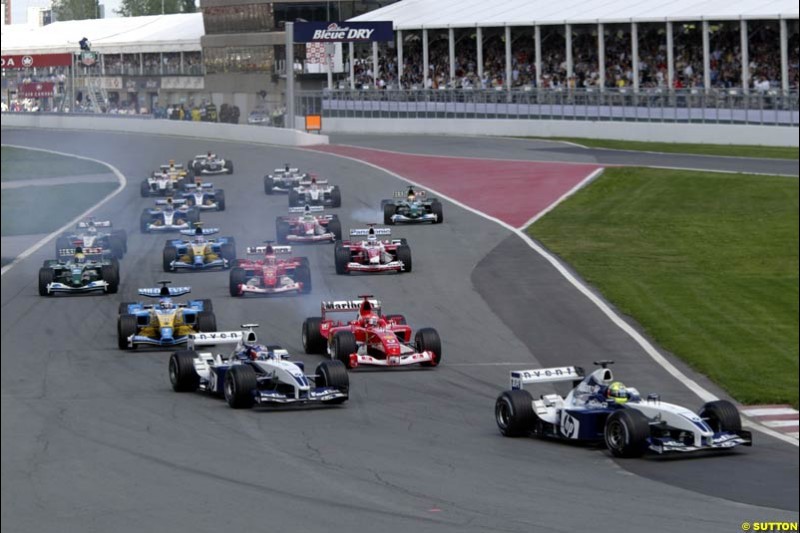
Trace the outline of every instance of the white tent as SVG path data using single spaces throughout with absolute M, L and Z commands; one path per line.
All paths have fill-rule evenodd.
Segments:
M 351 19 L 353 21 L 392 21 L 396 30 L 415 30 L 426 28 L 492 27 L 578 24 L 685 21 L 702 21 L 788 19 L 798 19 L 798 0 L 572 0 L 500 0 L 491 2 L 486 0 L 404 0 Z
M 88 38 L 94 51 L 106 54 L 129 53 L 144 53 L 201 51 L 201 37 L 205 34 L 202 13 L 134 17 L 122 17 L 102 19 L 58 22 L 42 27 L 33 27 L 26 24 L 2 26 L 2 54 L 64 53 L 77 51 L 79 47 L 78 42 L 84 37 Z

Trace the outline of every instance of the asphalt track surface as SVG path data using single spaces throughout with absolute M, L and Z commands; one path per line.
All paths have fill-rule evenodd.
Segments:
M 2 276 L 2 528 L 3 532 L 212 531 L 254 528 L 259 531 L 508 532 L 639 531 L 736 531 L 742 522 L 798 520 L 798 448 L 756 433 L 756 446 L 726 455 L 675 460 L 653 459 L 614 461 L 604 450 L 544 441 L 500 438 L 493 419 L 492 407 L 512 368 L 569 364 L 590 366 L 593 359 L 614 358 L 617 377 L 645 392 L 661 391 L 663 398 L 697 408 L 699 401 L 646 357 L 638 347 L 509 230 L 445 202 L 445 225 L 397 228 L 395 235 L 408 237 L 414 256 L 414 273 L 404 275 L 336 277 L 330 245 L 301 248 L 298 254 L 310 257 L 314 286 L 312 295 L 299 298 L 233 300 L 227 293 L 228 272 L 164 275 L 159 264 L 165 236 L 138 234 L 138 216 L 147 202 L 138 196 L 138 182 L 150 169 L 171 158 L 183 161 L 210 148 L 235 161 L 236 174 L 213 179 L 226 190 L 228 211 L 203 215 L 204 222 L 236 237 L 238 248 L 274 236 L 274 216 L 286 212 L 286 196 L 266 197 L 261 184 L 264 172 L 286 162 L 324 174 L 342 185 L 345 200 L 339 212 L 346 228 L 376 216 L 380 199 L 403 185 L 399 180 L 356 162 L 316 152 L 132 135 L 3 130 L 3 142 L 64 151 L 105 160 L 127 175 L 129 187 L 95 213 L 129 229 L 129 253 L 122 262 L 122 289 L 118 296 L 41 298 L 36 291 L 36 270 L 53 251 L 48 245 Z M 443 365 L 433 370 L 358 371 L 351 374 L 351 399 L 342 408 L 233 411 L 219 399 L 171 392 L 167 375 L 168 351 L 117 351 L 115 321 L 118 301 L 135 299 L 135 290 L 165 278 L 193 287 L 193 297 L 212 298 L 220 329 L 234 329 L 244 322 L 259 322 L 261 339 L 301 355 L 300 326 L 304 317 L 318 314 L 319 300 L 373 293 L 383 300 L 386 312 L 403 312 L 413 327 L 436 326 L 444 341 Z M 322 358 L 300 355 L 311 369 Z

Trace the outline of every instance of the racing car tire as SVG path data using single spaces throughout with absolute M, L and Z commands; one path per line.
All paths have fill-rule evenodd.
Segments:
M 441 203 L 437 199 L 431 203 L 431 212 L 437 216 L 436 224 L 442 223 L 444 221 L 443 212 L 443 207 Z
M 224 396 L 229 406 L 234 409 L 245 409 L 253 407 L 255 400 L 253 393 L 257 386 L 257 380 L 255 370 L 250 366 L 245 364 L 231 366 L 226 373 L 224 384 Z
M 199 332 L 213 332 L 217 331 L 217 327 L 216 318 L 214 313 L 209 311 L 204 311 L 197 314 L 197 321 L 196 325 Z
M 175 271 L 171 264 L 173 261 L 177 260 L 178 255 L 177 248 L 173 246 L 168 246 L 164 248 L 162 255 L 162 264 L 164 272 L 168 272 Z
M 718 400 L 704 404 L 699 413 L 700 417 L 707 420 L 710 427 L 716 432 L 739 432 L 742 428 L 740 415 L 738 410 L 735 405 L 728 401 L 724 400 Z
M 55 248 L 55 257 L 60 260 L 61 258 L 60 250 L 68 249 L 72 249 L 73 247 L 72 243 L 70 239 L 66 237 L 60 237 L 56 239 Z
M 217 204 L 218 211 L 224 211 L 226 208 L 225 197 L 224 190 L 219 189 L 215 191 L 215 200 Z
M 302 342 L 306 354 L 324 354 L 326 347 L 326 338 L 320 333 L 322 321 L 322 317 L 309 317 L 304 320 L 302 328 Z
M 140 188 L 140 195 L 143 197 L 148 197 L 150 194 L 150 186 L 147 180 L 145 180 L 141 183 Z
M 169 362 L 169 376 L 172 387 L 175 392 L 194 392 L 198 389 L 200 378 L 196 371 L 194 364 L 194 360 L 197 356 L 196 352 L 192 350 L 185 350 L 172 353 Z
M 338 185 L 333 187 L 330 193 L 331 203 L 331 207 L 336 208 L 341 207 L 341 191 Z
M 647 440 L 650 435 L 650 427 L 646 416 L 640 412 L 633 409 L 622 409 L 612 413 L 606 420 L 604 431 L 604 439 L 607 447 L 614 457 L 625 458 L 631 458 L 643 455 L 647 447 Z
M 112 264 L 110 265 L 101 265 L 101 275 L 102 279 L 108 283 L 107 293 L 114 294 L 118 293 L 119 283 L 119 269 Z
M 296 191 L 293 189 L 294 190 L 290 190 L 288 197 L 289 207 L 296 207 L 300 205 L 300 194 Z
M 396 250 L 398 260 L 404 263 L 404 269 L 400 272 L 410 273 L 412 270 L 412 259 L 410 247 L 407 245 L 399 245 Z
M 227 174 L 233 174 L 234 170 L 234 166 L 232 160 L 225 159 L 224 167 L 227 171 Z
M 229 264 L 236 260 L 236 255 L 235 244 L 231 242 L 227 242 L 220 245 L 220 250 L 221 256 L 229 261 Z
M 316 368 L 316 375 L 318 377 L 315 381 L 315 387 L 331 387 L 336 389 L 343 393 L 347 394 L 349 390 L 349 378 L 346 367 L 341 361 L 335 360 L 322 361 Z M 324 403 L 333 404 L 340 404 L 348 400 L 347 396 L 333 400 Z
M 357 345 L 355 335 L 350 331 L 339 331 L 335 333 L 333 340 L 331 354 L 331 358 L 342 362 L 348 369 L 352 368 L 350 361 L 350 354 L 357 352 Z
M 421 366 L 432 367 L 438 366 L 441 362 L 442 356 L 441 341 L 438 332 L 432 328 L 422 328 L 415 334 L 415 349 L 418 353 L 424 351 L 428 350 L 434 353 L 435 357 L 434 361 L 421 363 Z
M 200 212 L 197 207 L 193 207 L 188 210 L 187 215 L 187 220 L 190 224 L 194 224 L 200 221 Z
M 274 179 L 269 176 L 265 176 L 264 179 L 264 184 L 265 194 L 270 195 L 274 194 Z
M 284 245 L 288 243 L 288 239 L 287 238 L 290 232 L 290 227 L 289 223 L 281 220 L 277 220 L 276 223 L 276 232 L 277 240 L 278 244 Z
M 239 290 L 239 284 L 245 284 L 246 280 L 246 273 L 244 269 L 237 267 L 231 268 L 229 279 L 229 286 L 230 296 L 237 297 L 242 295 Z
M 334 251 L 335 253 L 335 265 L 336 273 L 341 275 L 348 274 L 347 265 L 351 259 L 351 254 L 349 249 L 343 246 L 337 246 Z
M 334 240 L 342 240 L 342 228 L 341 223 L 338 219 L 332 219 L 328 222 L 327 227 L 330 232 L 334 235 Z
M 380 209 L 383 210 L 384 210 L 386 205 L 392 204 L 393 205 L 394 204 L 394 200 L 390 199 L 383 199 L 382 201 L 381 199 Z
M 387 204 L 383 206 L 383 216 L 385 225 L 393 225 L 394 223 L 392 216 L 396 213 L 396 208 L 394 204 Z
M 530 432 L 534 425 L 536 418 L 532 405 L 533 399 L 529 391 L 523 390 L 509 390 L 502 393 L 497 399 L 495 405 L 495 419 L 501 434 L 506 437 L 515 438 L 525 436 Z
M 303 287 L 301 291 L 300 290 L 301 294 L 307 294 L 311 292 L 312 288 L 311 274 L 310 269 L 307 265 L 301 264 L 295 270 L 295 281 L 303 284 Z
M 151 221 L 151 218 L 146 209 L 140 216 L 140 231 L 143 233 L 148 233 L 149 229 L 148 228 Z
M 135 304 L 135 302 L 121 302 L 118 307 L 118 315 L 123 315 L 128 314 L 128 306 Z
M 112 254 L 115 258 L 120 259 L 124 258 L 125 250 L 125 244 L 123 240 L 117 235 L 111 235 L 109 238 L 109 243 Z
M 203 307 L 202 311 L 205 312 L 213 312 L 213 303 L 211 299 L 202 299 L 198 301 L 201 302 L 201 303 Z
M 202 173 L 202 165 L 198 163 L 194 164 L 190 167 L 194 175 L 201 175 Z
M 52 268 L 46 267 L 42 267 L 39 271 L 38 291 L 41 296 L 51 296 L 47 289 L 47 285 L 54 281 L 54 272 Z
M 119 230 L 113 230 L 111 233 L 111 237 L 117 237 L 122 241 L 123 245 L 123 249 L 126 254 L 128 250 L 127 247 L 127 232 L 123 228 Z
M 127 338 L 137 333 L 138 329 L 137 322 L 137 318 L 135 315 L 127 314 L 122 314 L 118 319 L 118 346 L 120 350 L 136 349 L 136 344 L 131 348 L 128 347 Z

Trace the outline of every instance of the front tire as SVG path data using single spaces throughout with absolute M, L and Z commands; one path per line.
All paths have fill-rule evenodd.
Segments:
M 265 193 L 268 195 L 272 195 L 274 191 L 274 179 L 269 176 L 265 176 L 264 179 L 264 185 Z
M 441 341 L 437 331 L 432 328 L 423 328 L 418 330 L 415 336 L 415 350 L 419 353 L 426 351 L 431 351 L 434 355 L 433 361 L 421 363 L 421 366 L 430 367 L 434 367 L 440 364 L 442 356 Z
M 404 269 L 400 272 L 410 273 L 412 270 L 412 259 L 410 247 L 407 245 L 401 245 L 397 247 L 397 260 L 403 262 Z
M 38 288 L 40 296 L 48 296 L 53 295 L 48 292 L 48 285 L 54 281 L 54 272 L 52 268 L 46 267 L 42 267 L 39 271 Z
M 444 221 L 443 212 L 443 207 L 440 201 L 433 201 L 431 204 L 431 210 L 433 214 L 437 216 L 436 224 L 442 223 Z
M 532 405 L 533 399 L 530 393 L 524 390 L 512 390 L 505 391 L 497 398 L 495 406 L 495 419 L 501 434 L 506 437 L 515 438 L 527 435 L 533 429 L 536 417 Z
M 717 400 L 705 404 L 699 412 L 699 416 L 705 420 L 715 433 L 726 432 L 740 432 L 742 427 L 740 414 L 735 405 L 726 400 Z
M 341 361 L 334 360 L 320 362 L 316 370 L 315 386 L 319 388 L 326 387 L 334 388 L 347 395 L 349 392 L 349 378 L 346 367 Z M 340 404 L 347 401 L 348 397 L 347 396 L 326 402 L 330 404 Z
M 162 255 L 162 267 L 165 272 L 170 272 L 176 270 L 171 263 L 177 260 L 178 256 L 177 248 L 174 246 L 168 246 L 164 248 Z
M 129 348 L 128 339 L 131 336 L 136 334 L 138 330 L 137 323 L 137 319 L 136 315 L 124 314 L 118 318 L 118 347 L 122 350 L 135 349 L 135 345 L 131 348 Z
M 244 269 L 237 267 L 230 271 L 229 281 L 229 285 L 230 295 L 235 297 L 243 295 L 240 290 L 240 285 L 245 284 L 246 280 L 246 273 Z
M 642 456 L 647 448 L 647 440 L 650 435 L 649 423 L 645 415 L 633 409 L 621 409 L 613 413 L 607 418 L 604 431 L 604 440 L 609 450 L 615 457 L 624 458 L 630 458 Z
M 341 192 L 339 186 L 333 186 L 333 187 L 330 193 L 331 201 L 331 207 L 336 208 L 341 207 Z
M 353 368 L 350 359 L 350 355 L 357 352 L 357 345 L 355 335 L 350 331 L 339 331 L 334 335 L 331 356 L 332 359 L 340 361 L 349 369 Z
M 347 266 L 351 259 L 351 254 L 349 249 L 341 245 L 337 245 L 334 250 L 335 254 L 335 269 L 337 274 L 341 275 L 348 274 Z
M 392 217 L 396 211 L 396 207 L 393 203 L 388 205 L 388 203 L 383 206 L 383 210 L 384 224 L 387 225 L 393 225 L 394 223 Z
M 257 383 L 256 374 L 253 368 L 248 365 L 242 364 L 231 366 L 226 373 L 224 384 L 224 392 L 225 398 L 229 406 L 234 409 L 247 409 L 252 407 L 255 403 L 254 393 L 257 387 Z
M 225 211 L 226 207 L 224 190 L 216 190 L 215 193 L 214 198 L 217 204 L 218 211 Z

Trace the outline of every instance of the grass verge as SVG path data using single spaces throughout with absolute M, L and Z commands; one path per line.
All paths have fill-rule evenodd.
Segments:
M 8 181 L 43 178 L 49 178 L 78 175 L 109 174 L 110 170 L 103 165 L 90 161 L 33 150 L 5 147 L 0 150 L 0 181 Z
M 526 230 L 568 262 L 622 312 L 636 319 L 654 340 L 726 389 L 734 397 L 745 404 L 788 403 L 798 407 L 798 237 L 798 180 L 794 178 L 636 168 L 609 168 L 596 180 Z
M 0 201 L 0 221 L 2 225 L 0 235 L 5 236 L 45 233 L 51 232 L 77 216 L 109 194 L 119 186 L 116 182 L 107 183 L 58 185 L 52 186 L 34 186 L 2 190 Z
M 800 150 L 795 147 L 785 147 L 746 145 L 730 145 L 650 142 L 612 140 L 606 139 L 592 139 L 561 137 L 552 137 L 546 138 L 538 137 L 538 139 L 565 141 L 581 145 L 590 148 L 604 148 L 622 150 L 703 155 L 747 157 L 754 158 L 785 159 L 800 159 Z

